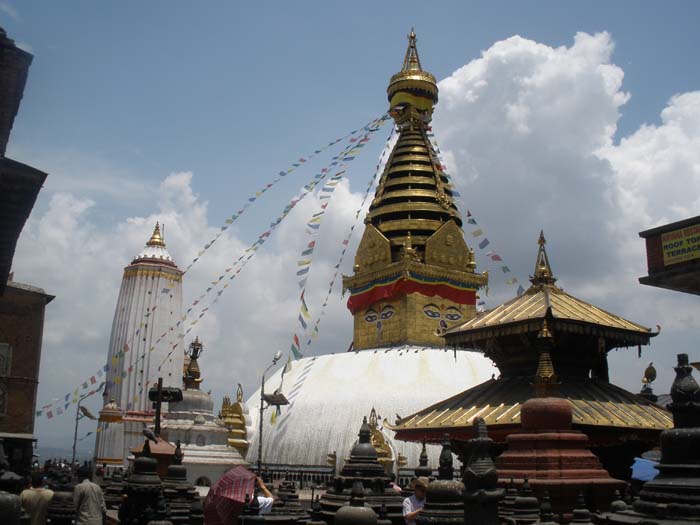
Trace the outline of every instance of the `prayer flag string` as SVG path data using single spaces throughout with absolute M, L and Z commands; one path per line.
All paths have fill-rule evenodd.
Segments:
M 365 190 L 360 206 L 356 209 L 354 220 L 347 234 L 341 242 L 342 249 L 338 260 L 334 267 L 334 273 L 331 280 L 324 300 L 321 307 L 321 311 L 314 324 L 314 326 L 307 338 L 305 352 L 302 353 L 299 339 L 296 333 L 293 334 L 293 341 L 290 349 L 295 359 L 300 359 L 307 352 L 312 340 L 318 337 L 320 323 L 325 311 L 336 280 L 353 234 L 370 193 L 373 186 L 377 181 L 385 164 L 385 159 L 387 155 L 391 150 L 392 139 L 395 135 L 395 128 L 392 128 L 386 140 L 378 162 Z
M 474 216 L 466 206 L 459 192 L 453 189 L 452 194 L 455 199 L 458 200 L 462 209 L 466 209 L 466 224 L 474 228 L 469 233 L 473 238 L 479 249 L 483 251 L 486 258 L 488 266 L 491 268 L 492 263 L 499 263 L 497 267 L 499 271 L 504 277 L 505 284 L 512 286 L 518 284 L 516 295 L 519 296 L 523 294 L 525 290 L 517 277 L 512 275 L 511 269 L 504 262 L 502 255 L 493 249 L 491 240 L 487 237 L 483 228 L 476 220 Z M 450 184 L 454 187 L 453 179 L 448 173 L 443 159 L 440 154 L 440 149 L 433 133 L 430 131 L 427 135 L 432 141 L 436 155 L 434 163 L 437 168 L 442 171 Z M 477 307 L 484 308 L 487 302 L 480 298 L 477 303 Z M 488 285 L 486 288 L 486 295 L 488 295 Z M 484 251 L 489 247 L 489 251 Z
M 346 139 L 366 129 L 374 123 L 377 119 L 373 119 L 371 122 L 360 128 L 353 130 L 339 138 L 334 140 L 306 155 L 299 157 L 297 161 L 291 163 L 286 169 L 279 171 L 277 175 L 270 181 L 257 191 L 247 198 L 243 206 L 226 218 L 213 238 L 204 245 L 183 272 L 184 276 L 191 268 L 214 244 L 227 229 L 255 202 L 264 194 L 289 174 L 305 164 L 305 163 Z M 346 156 L 356 149 L 351 148 L 344 156 Z
M 63 414 L 71 404 L 77 404 L 79 391 L 84 390 L 97 383 L 97 378 L 101 378 L 111 372 L 113 383 L 120 383 L 136 370 L 139 361 L 144 361 L 147 354 L 153 351 L 157 345 L 171 333 L 183 329 L 187 314 L 167 330 L 158 336 L 156 343 L 147 348 L 128 369 L 118 374 L 120 360 L 129 352 L 135 338 L 141 334 L 142 329 L 147 329 L 148 317 L 155 315 L 156 306 L 147 310 L 137 328 L 121 350 L 110 357 L 110 361 L 73 390 L 61 398 L 55 398 L 40 409 L 35 411 L 35 416 L 50 419 Z M 335 156 L 329 166 L 336 166 L 341 162 L 352 161 L 361 148 L 358 143 L 363 145 L 370 140 L 371 135 L 379 129 L 389 118 L 387 113 L 362 127 L 352 131 L 320 148 L 305 157 L 301 157 L 286 170 L 280 172 L 276 178 L 248 200 L 240 210 L 228 218 L 213 240 L 205 244 L 204 251 L 208 250 L 211 246 L 246 209 L 277 182 L 313 157 L 318 155 L 329 148 L 350 137 L 348 144 L 339 155 Z M 229 274 L 233 271 L 236 264 L 240 263 L 240 267 L 230 276 L 229 280 L 218 293 L 211 304 L 215 304 L 232 279 L 237 276 L 279 224 L 301 200 L 329 175 L 331 168 L 325 168 L 304 186 L 304 190 L 286 206 L 281 215 L 271 224 L 233 265 L 225 270 L 200 297 L 192 303 L 192 307 L 197 306 L 207 294 Z M 209 307 L 200 309 L 199 316 L 191 324 L 186 332 L 177 334 L 176 340 L 166 358 L 170 356 L 179 343 L 192 328 L 208 311 Z M 362 139 L 351 138 L 359 132 L 365 133 Z M 190 263 L 185 272 L 201 257 L 201 253 Z M 106 380 L 104 388 L 110 387 L 112 382 Z M 169 293 L 171 288 L 164 288 L 161 293 Z M 92 395 L 98 391 L 94 390 L 88 395 Z M 327 188 L 333 188 L 337 182 Z M 147 379 L 146 386 L 151 382 Z M 135 397 L 134 402 L 139 400 Z

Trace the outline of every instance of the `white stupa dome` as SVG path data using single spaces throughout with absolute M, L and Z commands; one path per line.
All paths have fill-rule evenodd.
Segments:
M 266 393 L 271 393 L 282 384 L 282 392 L 291 404 L 283 407 L 274 424 L 270 422 L 272 407 L 265 411 L 263 426 L 263 463 L 281 465 L 327 465 L 327 455 L 336 450 L 339 466 L 348 458 L 363 419 L 374 407 L 381 420 L 385 418 L 393 424 L 397 414 L 405 416 L 487 380 L 497 371 L 490 360 L 479 353 L 410 346 L 401 346 L 305 358 L 291 363 L 291 367 L 282 378 L 283 366 L 266 381 Z M 393 440 L 393 431 L 382 429 L 396 459 L 400 453 L 407 458 L 406 468 L 417 466 L 420 453 L 420 445 Z M 259 388 L 246 402 L 250 408 L 254 434 L 247 459 L 252 465 L 257 461 L 260 394 Z M 437 467 L 438 447 L 428 447 L 432 466 Z

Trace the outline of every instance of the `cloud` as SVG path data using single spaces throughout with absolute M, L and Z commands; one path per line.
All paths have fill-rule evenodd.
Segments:
M 21 19 L 19 13 L 12 5 L 7 2 L 0 2 L 0 12 L 4 13 L 14 20 L 19 22 Z
M 572 46 L 551 47 L 517 36 L 498 42 L 440 82 L 440 99 L 433 125 L 448 165 L 467 203 L 492 243 L 522 282 L 532 272 L 539 229 L 545 230 L 550 258 L 561 286 L 582 298 L 648 326 L 659 324 L 668 328 L 653 343 L 647 357 L 639 362 L 634 351 L 612 353 L 612 377 L 618 384 L 637 391 L 644 366 L 653 358 L 660 372 L 658 386 L 662 391 L 670 385 L 675 352 L 692 345 L 692 334 L 700 323 L 692 298 L 638 285 L 637 278 L 646 274 L 644 244 L 636 233 L 646 228 L 697 214 L 700 167 L 700 93 L 686 93 L 673 97 L 661 114 L 661 126 L 644 126 L 616 144 L 614 138 L 621 109 L 631 95 L 623 90 L 624 71 L 612 62 L 614 44 L 609 34 L 576 34 Z M 492 295 L 488 300 L 491 307 L 513 296 L 516 286 L 508 287 L 498 266 L 491 267 Z M 482 256 L 479 267 L 484 268 L 487 262 Z
M 608 33 L 577 34 L 570 46 L 552 47 L 517 36 L 496 43 L 442 81 L 434 128 L 447 164 L 464 199 L 495 248 L 522 283 L 532 271 L 540 227 L 545 230 L 550 258 L 559 284 L 581 298 L 648 326 L 663 325 L 663 331 L 639 361 L 635 349 L 623 349 L 610 356 L 613 381 L 635 391 L 648 361 L 653 360 L 659 371 L 657 391 L 668 391 L 676 352 L 693 350 L 700 319 L 695 298 L 639 285 L 636 279 L 645 273 L 644 243 L 636 235 L 642 229 L 695 214 L 700 204 L 700 92 L 684 93 L 671 97 L 658 126 L 645 125 L 616 143 L 614 139 L 621 110 L 631 95 L 623 89 L 624 71 L 613 63 L 614 43 Z M 148 198 L 156 207 L 149 215 L 135 214 L 128 203 L 141 189 L 139 176 L 109 162 L 77 153 L 43 155 L 41 164 L 52 174 L 42 195 L 50 201 L 45 209 L 36 209 L 20 239 L 15 260 L 15 275 L 58 296 L 48 307 L 40 384 L 40 403 L 60 394 L 104 362 L 123 267 L 142 247 L 157 219 L 165 223 L 168 248 L 183 269 L 219 228 L 209 220 L 207 200 L 196 192 L 197 177 L 188 172 L 170 174 Z M 305 238 L 304 223 L 320 204 L 312 195 L 300 203 L 200 323 L 198 333 L 205 343 L 202 365 L 206 389 L 213 389 L 218 400 L 224 392 L 232 393 L 239 380 L 249 395 L 274 350 L 288 348 L 299 307 L 294 263 Z M 324 298 L 343 239 L 362 197 L 340 183 L 324 221 L 306 298 L 315 317 Z M 267 201 L 256 204 L 259 214 L 235 223 L 185 277 L 185 307 L 248 246 L 245 240 L 255 236 L 276 213 Z M 351 339 L 351 319 L 337 285 L 321 324 L 321 337 L 311 353 L 345 351 Z M 491 266 L 490 307 L 514 296 L 516 286 L 507 286 L 498 266 Z M 38 438 L 70 434 L 70 418 L 54 422 L 38 421 Z M 358 229 L 342 269 L 349 274 L 360 233 Z M 100 220 L 105 210 L 116 206 L 119 221 Z M 479 249 L 479 270 L 490 268 Z
M 64 192 L 51 193 L 45 211 L 32 214 L 19 242 L 14 267 L 16 280 L 41 286 L 57 298 L 47 308 L 38 406 L 63 395 L 95 372 L 106 360 L 110 332 L 123 269 L 143 247 L 157 219 L 164 224 L 168 249 L 183 270 L 203 244 L 218 232 L 219 228 L 208 222 L 206 201 L 193 190 L 193 175 L 190 171 L 170 174 L 161 183 L 155 195 L 156 208 L 149 216 L 131 216 L 110 225 L 99 221 L 101 206 L 97 200 Z M 224 393 L 233 394 L 237 382 L 241 382 L 248 393 L 254 390 L 262 366 L 276 350 L 288 348 L 298 312 L 298 286 L 293 276 L 300 247 L 308 242 L 303 225 L 322 204 L 315 195 L 308 195 L 292 212 L 276 233 L 244 269 L 191 334 L 200 336 L 206 346 L 202 365 L 205 381 L 203 388 L 212 389 L 219 400 Z M 324 220 L 324 238 L 319 240 L 307 301 L 314 315 L 318 315 L 339 251 L 340 243 L 353 219 L 361 198 L 351 192 L 345 179 L 336 187 L 329 213 Z M 184 277 L 184 309 L 243 253 L 248 244 L 239 238 L 237 222 Z M 330 335 L 324 339 L 325 348 L 347 348 L 351 338 L 350 318 L 337 291 L 341 282 L 337 279 L 336 291 L 321 328 Z M 70 417 L 37 420 L 37 432 L 41 441 L 51 435 L 69 435 Z M 252 230 L 263 229 L 266 222 L 244 226 Z M 352 264 L 352 253 L 346 259 L 346 272 Z M 99 398 L 90 400 L 99 411 Z

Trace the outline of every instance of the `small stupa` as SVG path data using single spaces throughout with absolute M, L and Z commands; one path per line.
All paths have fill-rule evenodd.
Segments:
M 364 489 L 365 502 L 378 514 L 383 504 L 386 508 L 388 517 L 394 525 L 400 525 L 404 523 L 402 512 L 403 497 L 391 488 L 389 476 L 380 462 L 377 452 L 371 442 L 371 428 L 365 416 L 359 432 L 359 439 L 352 448 L 350 456 L 347 460 L 339 476 L 335 478 L 333 486 L 321 497 L 322 517 L 329 525 L 333 525 L 334 518 L 339 509 L 351 502 L 353 490 L 357 482 L 361 482 Z
M 172 404 L 162 423 L 162 437 L 171 442 L 180 441 L 184 458 L 182 463 L 187 469 L 187 480 L 196 485 L 210 486 L 215 482 L 227 471 L 235 466 L 247 464 L 238 451 L 228 445 L 229 433 L 223 422 L 214 415 L 214 400 L 210 394 L 199 389 L 202 381 L 198 360 L 203 350 L 202 344 L 197 337 L 190 345 L 188 352 L 189 362 L 183 378 L 184 387 L 182 401 Z

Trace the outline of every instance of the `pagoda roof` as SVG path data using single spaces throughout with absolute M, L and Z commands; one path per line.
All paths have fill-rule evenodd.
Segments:
M 491 433 L 498 437 L 499 429 L 508 431 L 520 426 L 520 410 L 523 403 L 535 395 L 532 376 L 492 379 L 397 421 L 395 425 L 384 425 L 397 433 L 397 440 L 419 441 L 426 438 L 439 440 L 445 431 L 456 437 L 462 431 L 469 434 L 474 417 L 483 417 Z M 559 397 L 570 400 L 573 410 L 573 426 L 589 434 L 594 442 L 596 431 L 592 431 L 591 427 L 600 430 L 606 427 L 614 430 L 660 431 L 674 427 L 672 417 L 669 412 L 648 400 L 605 381 L 592 379 L 568 380 L 557 385 Z
M 541 232 L 539 243 L 539 249 L 535 273 L 531 280 L 532 286 L 521 295 L 493 309 L 481 313 L 463 324 L 451 328 L 443 334 L 449 343 L 458 345 L 473 344 L 500 336 L 540 331 L 543 319 L 548 319 L 552 327 L 559 331 L 565 331 L 584 334 L 601 335 L 610 340 L 606 349 L 622 346 L 648 344 L 650 338 L 656 335 L 651 329 L 604 310 L 569 294 L 556 285 L 545 249 L 546 242 Z

